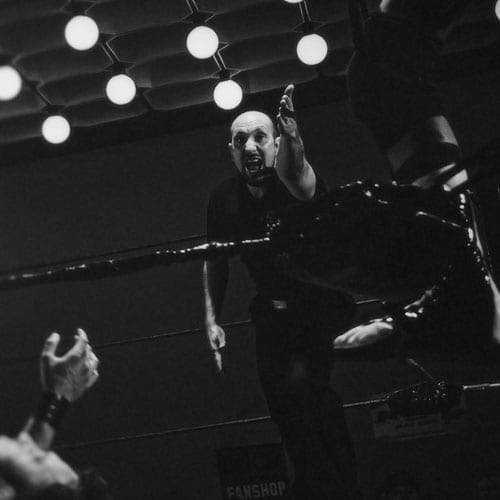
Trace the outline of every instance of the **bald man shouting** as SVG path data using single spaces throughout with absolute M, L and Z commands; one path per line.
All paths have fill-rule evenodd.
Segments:
M 265 248 L 245 250 L 240 256 L 255 284 L 257 294 L 251 302 L 250 310 L 256 331 L 256 351 L 259 376 L 272 418 L 279 428 L 290 467 L 292 483 L 290 498 L 305 500 L 311 499 L 356 498 L 356 472 L 354 455 L 345 422 L 341 401 L 328 385 L 333 364 L 330 343 L 332 329 L 340 331 L 351 323 L 353 309 L 352 300 L 338 292 L 300 283 L 285 273 L 277 261 L 277 256 Z M 306 202 L 327 191 L 324 182 L 317 176 L 305 157 L 303 143 L 298 130 L 292 101 L 293 85 L 289 85 L 281 98 L 277 118 L 277 129 L 268 115 L 257 111 L 248 111 L 237 116 L 230 128 L 231 140 L 228 146 L 232 161 L 237 170 L 236 175 L 222 182 L 211 194 L 208 207 L 207 230 L 209 241 L 229 241 L 259 237 L 266 233 L 266 213 L 300 202 Z M 207 335 L 218 369 L 222 370 L 222 349 L 226 344 L 226 334 L 219 324 L 229 271 L 227 257 L 219 257 L 204 263 L 204 286 Z

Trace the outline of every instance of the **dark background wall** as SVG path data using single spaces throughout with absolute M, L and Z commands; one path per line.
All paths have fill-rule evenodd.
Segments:
M 228 136 L 226 124 L 8 168 L 0 170 L 0 269 L 7 270 L 158 243 L 204 232 L 205 207 L 210 189 L 233 172 L 226 150 Z M 247 326 L 229 329 L 229 346 L 225 353 L 226 376 L 216 374 L 203 333 L 99 349 L 101 379 L 96 387 L 70 412 L 57 442 L 64 445 L 265 415 L 267 411 L 255 374 L 252 330 Z M 189 263 L 93 282 L 46 285 L 0 292 L 0 360 L 0 433 L 14 433 L 34 407 L 38 396 L 37 362 L 15 359 L 39 352 L 45 337 L 53 330 L 70 339 L 78 325 L 86 329 L 94 345 L 202 327 L 201 263 Z M 279 436 L 271 422 L 253 424 L 60 451 L 74 464 L 94 464 L 113 485 L 116 498 L 218 499 L 220 492 L 214 453 L 219 448 L 277 441 Z M 366 130 L 355 122 L 345 101 L 299 110 L 299 120 L 309 160 L 331 185 L 368 177 L 381 181 L 389 180 L 385 164 Z M 446 83 L 445 88 L 450 109 L 450 118 L 466 154 L 498 134 L 500 73 L 490 73 Z M 419 375 L 397 360 L 381 363 L 340 361 L 333 381 L 346 401 L 360 400 L 419 379 Z M 378 478 L 368 472 L 375 461 L 382 467 L 362 414 L 348 413 L 358 449 L 362 482 L 368 491 Z M 226 322 L 247 319 L 246 305 L 253 288 L 240 264 L 235 261 L 224 316 Z M 498 375 L 498 370 L 471 362 L 447 364 L 430 358 L 429 364 L 438 374 L 469 382 L 481 382 Z M 300 109 L 300 86 L 295 94 Z M 392 461 L 385 455 L 388 469 Z

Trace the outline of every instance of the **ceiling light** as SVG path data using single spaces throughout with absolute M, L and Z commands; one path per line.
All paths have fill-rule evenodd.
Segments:
M 226 110 L 230 110 L 235 108 L 241 103 L 243 94 L 242 90 L 239 84 L 231 80 L 225 80 L 218 83 L 214 90 L 213 96 L 216 104 L 219 107 Z
M 327 44 L 324 38 L 317 34 L 313 33 L 313 34 L 304 35 L 299 41 L 297 45 L 297 53 L 298 57 L 304 64 L 311 65 L 316 65 L 322 62 L 326 57 L 328 50 Z
M 68 139 L 71 130 L 69 122 L 61 115 L 54 115 L 45 119 L 42 126 L 42 134 L 46 141 L 53 144 L 60 144 L 64 142 Z
M 196 26 L 189 34 L 186 40 L 186 46 L 191 55 L 199 59 L 206 59 L 212 57 L 218 49 L 219 41 L 217 34 L 214 30 L 206 26 Z
M 64 34 L 67 42 L 72 48 L 82 51 L 90 49 L 97 43 L 99 36 L 99 30 L 95 21 L 90 17 L 82 15 L 76 15 L 66 25 Z
M 106 86 L 106 95 L 111 102 L 118 105 L 124 105 L 130 103 L 134 98 L 136 94 L 136 86 L 132 78 L 125 74 L 119 74 L 110 78 Z
M 500 0 L 497 0 L 496 6 L 495 8 L 495 12 L 498 19 L 500 20 Z
M 302 2 L 304 0 L 284 0 L 288 3 L 290 3 L 294 4 Z
M 3 101 L 14 99 L 19 93 L 22 87 L 22 80 L 17 70 L 10 66 L 0 66 L 0 100 Z

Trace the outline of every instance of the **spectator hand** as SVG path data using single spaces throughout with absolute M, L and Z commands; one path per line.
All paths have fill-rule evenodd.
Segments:
M 78 333 L 75 337 L 75 344 L 67 353 L 60 357 L 56 356 L 56 350 L 60 340 L 59 334 L 53 332 L 46 340 L 41 355 L 40 365 L 42 390 L 54 392 L 72 402 L 78 400 L 98 379 L 98 367 L 99 361 L 89 345 L 87 335 L 82 329 L 78 329 Z

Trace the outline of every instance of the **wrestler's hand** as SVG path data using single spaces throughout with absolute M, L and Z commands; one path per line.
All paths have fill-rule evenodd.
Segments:
M 292 98 L 294 90 L 294 85 L 290 84 L 286 88 L 281 98 L 277 118 L 278 129 L 281 137 L 286 137 L 296 138 L 298 135 L 297 123 Z
M 72 402 L 77 400 L 98 380 L 98 373 L 97 369 L 99 361 L 89 345 L 87 335 L 82 329 L 77 329 L 78 333 L 75 337 L 75 344 L 67 353 L 60 357 L 56 355 L 56 350 L 60 340 L 59 334 L 53 333 L 47 338 L 41 354 L 40 365 L 42 390 L 54 392 Z
M 335 349 L 355 349 L 378 343 L 386 339 L 395 334 L 393 324 L 382 319 L 377 319 L 361 325 L 359 325 L 349 330 L 335 339 L 333 345 Z
M 222 373 L 223 371 L 222 356 L 221 351 L 226 345 L 225 332 L 218 324 L 214 323 L 206 327 L 208 328 L 206 331 L 209 342 L 210 347 L 213 352 L 216 365 L 218 371 Z

